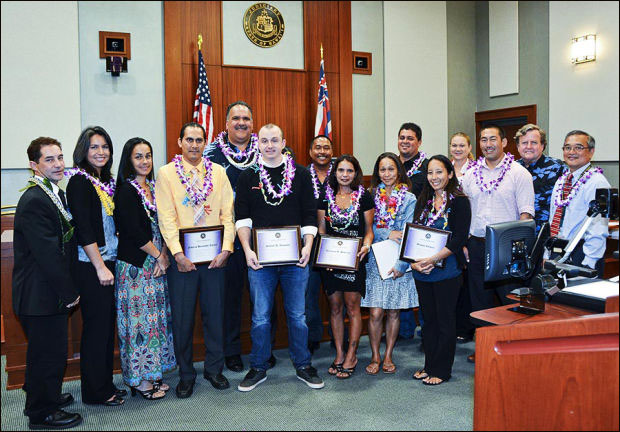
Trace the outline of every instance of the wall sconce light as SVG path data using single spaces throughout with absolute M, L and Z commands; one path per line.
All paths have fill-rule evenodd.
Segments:
M 583 36 L 572 39 L 571 54 L 571 59 L 572 63 L 576 64 L 588 62 L 596 60 L 596 35 L 592 34 Z

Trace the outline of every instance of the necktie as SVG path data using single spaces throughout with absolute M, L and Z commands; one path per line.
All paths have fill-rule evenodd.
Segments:
M 194 226 L 199 226 L 204 225 L 204 217 L 205 213 L 204 206 L 204 202 L 193 205 L 194 209 Z M 200 177 L 197 169 L 192 167 L 191 174 L 191 188 L 195 191 L 199 191 L 199 183 Z
M 551 226 L 551 236 L 555 237 L 558 235 L 564 211 L 567 206 L 556 208 L 553 218 Z M 563 185 L 562 192 L 562 200 L 565 200 L 568 196 L 572 188 L 572 180 L 573 176 L 571 172 L 566 178 Z
M 66 211 L 67 207 L 67 204 L 64 191 L 61 189 L 60 188 L 58 194 L 62 204 Z

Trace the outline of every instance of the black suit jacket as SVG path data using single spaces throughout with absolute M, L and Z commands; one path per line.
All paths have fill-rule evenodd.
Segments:
M 67 200 L 69 209 L 74 219 L 77 241 L 80 246 L 85 246 L 96 242 L 98 247 L 106 246 L 101 206 L 101 201 L 92 183 L 84 176 L 76 174 L 71 177 L 67 185 Z
M 64 244 L 64 253 L 63 255 L 62 224 L 58 210 L 52 201 L 38 185 L 26 190 L 19 200 L 14 221 L 14 263 L 12 285 L 13 308 L 17 315 L 52 315 L 70 312 L 66 305 L 76 301 L 78 294 L 73 277 L 77 256 L 77 247 L 74 235 L 69 242 Z
M 153 239 L 151 228 L 151 222 L 145 210 L 140 197 L 136 189 L 130 183 L 125 182 L 118 187 L 114 198 L 115 206 L 114 217 L 115 215 L 115 223 L 118 233 L 118 244 L 117 259 L 124 261 L 138 267 L 143 267 L 148 254 L 140 249 Z

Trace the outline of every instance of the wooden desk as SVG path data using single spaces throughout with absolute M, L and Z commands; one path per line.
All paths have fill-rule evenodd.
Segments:
M 472 313 L 472 317 L 492 325 L 477 329 L 474 398 L 474 430 L 619 430 L 619 325 L 618 296 L 607 299 L 606 313 L 598 314 L 564 305 L 547 304 L 545 313 L 529 316 L 506 310 L 512 305 Z
M 528 315 L 508 310 L 508 309 L 519 305 L 517 304 L 506 305 L 490 309 L 473 312 L 470 315 L 478 325 L 508 325 L 520 323 L 526 323 L 565 319 L 594 314 L 593 312 L 565 305 L 550 303 L 545 303 L 545 312 L 534 315 Z

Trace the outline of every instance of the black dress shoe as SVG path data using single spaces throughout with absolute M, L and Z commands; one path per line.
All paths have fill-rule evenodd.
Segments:
M 127 396 L 128 393 L 127 390 L 123 389 L 120 389 L 115 386 L 114 387 L 114 391 L 116 396 L 119 397 L 123 397 Z
M 234 372 L 240 372 L 244 370 L 244 366 L 240 355 L 235 355 L 231 356 L 225 357 L 225 364 L 228 369 Z
M 74 399 L 71 393 L 62 393 L 60 396 L 58 403 L 58 407 L 59 409 L 67 406 L 71 404 L 74 400 Z M 26 414 L 26 409 L 28 408 L 24 408 L 23 413 L 25 416 Z
M 40 421 L 31 419 L 29 423 L 29 429 L 67 429 L 79 425 L 82 421 L 81 415 L 77 413 L 69 413 L 62 410 L 57 410 Z
M 275 357 L 272 352 L 272 354 L 268 360 L 268 369 L 274 368 L 277 362 L 277 361 Z
M 473 339 L 472 337 L 468 336 L 457 336 L 456 339 L 456 343 L 461 344 L 467 343 L 472 341 Z
M 210 374 L 205 371 L 203 375 L 205 379 L 209 381 L 213 387 L 219 390 L 223 390 L 230 387 L 229 382 L 225 376 L 221 373 L 215 374 Z
M 193 391 L 194 381 L 186 381 L 180 380 L 176 388 L 176 394 L 178 398 L 189 398 L 193 393 Z

